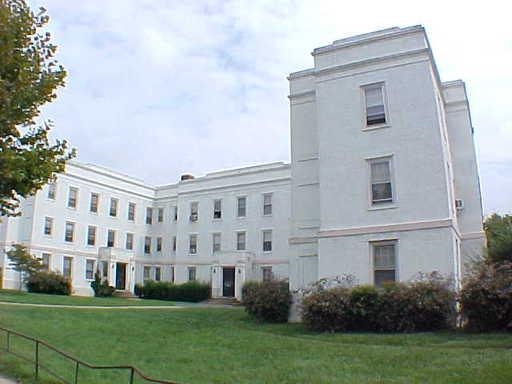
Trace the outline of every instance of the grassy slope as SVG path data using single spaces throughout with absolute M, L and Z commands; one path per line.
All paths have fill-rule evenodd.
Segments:
M 172 302 L 160 300 L 152 300 L 130 299 L 119 297 L 98 298 L 94 297 L 69 296 L 51 295 L 30 293 L 22 291 L 10 290 L 0 290 L 0 301 L 8 302 L 27 303 L 41 304 L 60 305 L 95 306 L 170 306 L 174 305 Z
M 251 322 L 241 309 L 213 309 L 157 310 L 103 311 L 83 309 L 79 312 L 67 309 L 51 309 L 11 307 L 0 307 L 0 323 L 41 338 L 92 363 L 101 364 L 134 364 L 151 376 L 176 380 L 183 383 L 486 383 L 512 383 L 512 335 L 465 335 L 450 333 L 403 335 L 350 334 L 314 334 L 306 332 L 298 325 L 262 325 Z M 3 357 L 0 361 L 18 372 L 26 369 Z M 111 378 L 112 382 L 121 382 L 120 378 Z M 58 365 L 59 371 L 64 372 L 63 365 Z M 102 379 L 110 376 L 103 374 Z

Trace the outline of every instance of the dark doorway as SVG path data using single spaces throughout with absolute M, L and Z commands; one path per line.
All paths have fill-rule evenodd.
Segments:
M 126 263 L 116 263 L 116 284 L 115 288 L 119 290 L 125 290 L 126 288 Z
M 234 297 L 235 293 L 235 268 L 229 267 L 224 267 L 223 270 L 223 296 L 226 297 Z

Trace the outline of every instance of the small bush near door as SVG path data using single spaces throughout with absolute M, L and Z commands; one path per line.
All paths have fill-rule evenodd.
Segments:
M 141 298 L 190 302 L 198 302 L 206 300 L 210 298 L 211 288 L 209 284 L 203 283 L 196 281 L 191 281 L 181 284 L 175 284 L 170 282 L 156 281 L 147 281 L 143 285 L 137 284 L 135 287 L 135 294 Z
M 96 272 L 94 276 L 94 280 L 91 284 L 91 288 L 93 289 L 95 297 L 111 297 L 115 291 L 115 289 L 113 286 L 109 286 L 108 282 L 106 279 L 102 281 L 102 280 L 101 276 L 99 272 Z
M 291 297 L 288 282 L 276 280 L 268 280 L 270 281 L 257 282 L 251 281 L 244 284 L 242 291 L 242 302 L 245 307 L 246 312 L 252 317 L 260 321 L 277 323 L 282 322 L 287 322 L 291 303 Z
M 62 274 L 50 271 L 39 271 L 31 274 L 28 278 L 26 284 L 29 292 L 50 294 L 61 295 L 70 295 L 72 291 L 72 285 L 70 279 L 66 278 Z

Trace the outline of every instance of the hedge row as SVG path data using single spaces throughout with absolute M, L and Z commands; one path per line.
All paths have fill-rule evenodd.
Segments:
M 50 271 L 41 271 L 30 274 L 26 282 L 27 288 L 29 292 L 50 294 L 63 295 L 70 295 L 72 291 L 72 285 L 70 280 L 59 273 Z
M 432 281 L 407 284 L 398 283 L 388 284 L 379 289 L 372 286 L 360 286 L 352 288 L 333 288 L 313 293 L 303 299 L 302 304 L 302 318 L 305 325 L 308 329 L 318 331 L 360 331 L 405 332 L 428 331 L 444 329 L 454 325 L 455 319 L 455 295 L 446 285 Z
M 288 282 L 277 280 L 259 282 L 251 281 L 245 283 L 242 289 L 242 302 L 245 307 L 246 312 L 252 317 L 260 321 L 274 322 L 275 323 L 287 321 L 291 303 L 291 297 Z
M 209 284 L 192 281 L 181 284 L 175 284 L 170 282 L 156 281 L 148 281 L 143 284 L 145 285 L 135 284 L 135 294 L 141 298 L 191 302 L 199 302 L 210 298 L 211 288 Z
M 461 313 L 464 321 L 465 328 L 472 331 L 489 331 L 512 330 L 512 263 L 507 262 L 500 264 L 482 264 L 476 272 L 466 280 L 460 294 Z

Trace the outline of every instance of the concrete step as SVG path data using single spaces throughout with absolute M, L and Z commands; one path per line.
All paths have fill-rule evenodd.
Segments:
M 208 304 L 223 305 L 230 305 L 235 306 L 242 305 L 240 301 L 233 297 L 221 297 L 217 298 L 212 298 L 207 301 Z
M 115 292 L 114 290 L 113 296 L 118 297 L 131 298 L 135 298 L 138 297 L 134 295 L 131 291 L 127 290 L 116 290 Z

